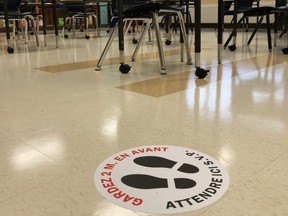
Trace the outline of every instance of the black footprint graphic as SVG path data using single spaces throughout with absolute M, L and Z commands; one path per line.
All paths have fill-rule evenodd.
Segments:
M 135 163 L 142 166 L 157 168 L 157 167 L 166 168 L 172 168 L 177 162 L 161 157 L 155 156 L 142 156 L 144 157 L 139 157 L 135 159 L 134 160 Z M 177 169 L 178 171 L 186 173 L 195 173 L 199 172 L 199 170 L 196 166 L 189 164 L 184 163 Z
M 141 174 L 130 174 L 132 175 L 127 175 L 121 178 L 122 183 L 128 186 L 139 189 L 149 189 L 164 188 L 168 188 L 168 180 L 164 178 L 161 178 L 153 176 Z M 134 162 L 138 165 L 154 168 L 173 168 L 177 163 L 177 162 L 170 160 L 166 158 L 155 156 L 145 156 L 139 157 L 134 159 Z M 175 187 L 178 189 L 186 189 L 194 187 L 196 184 L 195 180 L 184 178 L 175 178 L 174 181 Z M 184 163 L 177 170 L 181 172 L 188 173 L 195 173 L 199 172 L 199 168 L 193 165 Z
M 138 174 L 130 174 L 132 175 L 127 175 L 121 178 L 122 183 L 123 183 L 128 186 L 139 189 L 151 189 L 168 188 L 168 183 L 167 179 L 160 178 L 148 175 Z M 194 187 L 196 184 L 196 182 L 190 179 L 182 178 L 176 178 L 174 179 L 175 187 L 178 189 L 186 189 Z

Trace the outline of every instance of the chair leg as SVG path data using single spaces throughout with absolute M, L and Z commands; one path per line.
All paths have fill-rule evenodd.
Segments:
M 226 41 L 224 45 L 224 49 L 226 48 L 232 39 L 235 40 L 237 32 L 237 29 L 233 29 L 233 30 Z M 242 17 L 239 21 L 238 20 L 237 27 L 242 23 L 245 18 L 246 17 Z M 236 41 L 233 41 L 234 45 L 236 44 Z
M 18 21 L 14 20 L 12 20 L 13 22 L 13 27 L 12 38 L 15 39 L 16 35 L 16 29 L 18 26 Z M 19 37 L 19 33 L 18 36 Z M 19 39 L 20 38 L 18 38 L 18 39 Z
M 110 36 L 102 53 L 98 61 L 95 69 L 96 71 L 100 71 L 101 69 L 102 64 L 112 43 L 114 38 L 118 31 L 118 22 L 117 22 Z
M 248 32 L 249 30 L 249 17 L 246 17 L 245 22 L 244 21 L 243 25 L 244 23 L 243 28 L 245 28 L 245 31 Z
M 247 46 L 249 46 L 255 35 L 259 28 L 262 23 L 264 17 L 262 16 L 261 16 L 257 23 L 257 24 L 252 33 L 247 43 Z
M 151 29 L 151 21 L 148 28 L 148 43 L 151 44 L 152 44 L 152 40 Z
M 153 15 L 153 20 L 155 31 L 156 38 L 158 46 L 157 46 L 158 48 L 160 64 L 160 71 L 162 72 L 159 72 L 163 75 L 167 74 L 166 70 L 166 66 L 165 62 L 163 49 L 162 42 L 161 38 L 159 25 L 158 20 L 158 16 L 155 12 Z
M 185 21 L 189 23 L 188 24 L 187 34 L 189 34 L 189 29 L 190 27 L 190 31 L 193 32 L 193 23 L 192 18 L 190 13 L 188 13 L 188 22 L 187 20 Z
M 88 34 L 88 24 L 89 26 L 88 18 L 86 10 L 87 9 L 85 5 L 84 6 L 83 13 L 84 25 L 85 39 L 89 39 L 90 37 Z
M 85 17 L 82 19 L 84 19 L 84 23 L 85 29 L 84 28 L 85 35 L 85 39 L 89 39 L 91 37 L 88 35 L 89 27 L 89 17 L 87 14 L 83 16 Z
M 13 25 L 13 29 L 12 38 L 15 39 L 16 37 L 17 34 L 17 39 L 20 40 L 20 31 L 19 33 L 20 26 L 19 28 L 19 23 L 21 23 L 21 19 L 13 19 L 11 20 Z
M 266 14 L 265 17 L 266 15 L 266 25 L 267 35 L 268 49 L 270 53 L 272 50 L 272 39 L 271 35 L 270 18 L 270 14 Z M 261 16 L 259 20 L 258 21 L 257 25 L 254 30 L 247 43 L 248 47 L 249 46 L 260 26 L 263 20 L 264 16 Z
M 30 19 L 30 20 L 32 24 L 32 29 L 35 36 L 37 46 L 39 46 L 39 37 L 38 37 L 39 35 L 37 29 L 37 27 L 38 29 L 37 24 L 33 16 L 32 15 L 28 15 L 27 18 Z M 28 28 L 28 24 L 27 26 L 26 24 L 25 28 Z M 27 35 L 28 33 L 28 29 L 27 30 Z
M 42 15 L 37 15 L 36 18 L 36 26 L 37 28 L 36 30 L 39 34 L 40 28 L 40 21 L 42 18 L 43 20 Z
M 272 41 L 271 34 L 270 19 L 270 14 L 266 14 L 266 23 L 267 33 L 268 45 L 268 49 L 270 53 L 272 50 Z
M 100 29 L 98 23 L 98 19 L 96 15 L 94 14 L 92 14 L 92 18 L 93 18 L 97 33 L 97 36 L 100 37 Z
M 170 45 L 171 43 L 171 27 L 170 29 L 171 22 L 171 18 L 170 16 L 166 16 L 164 20 L 164 24 L 166 33 L 166 45 Z
M 27 27 L 28 23 L 26 19 L 27 18 L 24 18 L 20 19 L 20 21 L 22 23 L 20 23 L 22 35 L 24 40 L 24 43 L 27 44 L 27 43 L 28 28 Z M 23 26 L 23 24 L 25 29 L 24 31 Z
M 288 12 L 285 13 L 286 20 L 285 18 L 284 28 L 280 34 L 279 36 L 280 40 L 284 34 L 288 32 Z
M 71 25 L 71 18 L 70 17 L 66 17 L 64 20 L 64 25 L 63 26 L 62 33 L 64 36 L 64 38 L 68 38 L 68 35 L 66 31 L 69 29 L 70 29 Z
M 187 64 L 192 64 L 192 59 L 191 55 L 190 46 L 188 40 L 188 36 L 187 38 L 185 23 L 184 18 L 182 12 L 179 11 L 175 12 L 175 10 L 168 10 L 164 9 L 159 11 L 162 13 L 166 13 L 170 14 L 172 13 L 176 14 L 179 20 L 180 28 L 181 29 L 180 34 L 180 39 L 181 47 L 180 53 L 181 57 L 180 57 L 182 62 L 184 58 L 183 56 L 184 50 L 184 44 L 185 44 L 187 55 Z
M 150 20 L 148 19 L 144 20 L 143 20 L 146 24 L 145 28 L 144 29 L 141 34 L 140 38 L 135 49 L 131 59 L 133 60 L 131 61 L 135 61 L 137 53 L 138 53 L 141 43 L 142 44 L 144 37 L 145 36 L 147 32 L 150 27 Z
M 133 20 L 125 20 L 124 23 L 124 30 L 126 28 L 124 35 L 125 36 L 129 31 L 131 27 L 132 21 Z
M 76 38 L 76 30 L 75 27 L 76 29 L 75 24 L 76 20 L 74 16 L 72 16 L 72 26 L 73 34 L 73 38 Z
M 180 33 L 184 43 L 181 44 L 182 49 L 181 53 L 185 52 L 184 51 L 183 48 L 184 44 L 185 44 L 187 59 L 187 64 L 190 65 L 192 64 L 192 60 L 190 46 L 188 40 L 188 39 L 186 31 L 184 18 L 181 12 L 177 12 L 178 17 L 179 19 L 180 29 L 181 29 Z M 183 61 L 183 57 L 180 58 L 182 58 L 181 60 Z

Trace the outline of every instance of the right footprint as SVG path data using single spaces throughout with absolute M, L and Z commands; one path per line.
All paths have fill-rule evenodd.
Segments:
M 142 156 L 144 157 L 139 157 L 134 159 L 134 162 L 139 165 L 149 167 L 158 168 L 156 167 L 163 168 L 172 168 L 177 162 L 166 158 L 155 156 Z M 190 164 L 184 163 L 178 169 L 178 171 L 186 173 L 195 173 L 199 172 L 199 168 L 195 166 Z
M 151 189 L 168 188 L 168 183 L 167 179 L 161 178 L 160 178 L 153 176 L 141 174 L 130 174 L 132 175 L 127 175 L 121 178 L 122 183 L 123 183 L 128 186 L 139 189 Z M 174 179 L 175 187 L 178 189 L 186 189 L 194 187 L 197 183 L 191 179 L 183 178 L 176 178 Z

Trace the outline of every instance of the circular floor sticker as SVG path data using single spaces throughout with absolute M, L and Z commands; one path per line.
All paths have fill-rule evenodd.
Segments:
M 169 214 L 192 211 L 204 207 L 213 203 L 222 197 L 229 187 L 229 176 L 227 172 L 221 164 L 213 158 L 201 152 L 195 150 L 182 147 L 170 146 L 144 146 L 137 147 L 120 152 L 103 161 L 96 170 L 94 180 L 97 190 L 108 200 L 117 205 L 137 212 Z

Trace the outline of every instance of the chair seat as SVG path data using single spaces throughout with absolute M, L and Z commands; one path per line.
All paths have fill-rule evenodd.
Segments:
M 23 12 L 13 11 L 9 11 L 8 14 L 9 17 L 17 18 L 22 17 L 24 17 L 28 15 L 32 15 L 32 13 L 30 12 L 25 12 L 21 13 Z M 2 11 L 0 11 L 0 15 L 3 16 L 6 14 Z
M 243 12 L 247 11 L 251 9 L 251 7 L 247 8 L 243 8 L 239 9 L 235 12 L 237 12 L 237 14 L 245 13 Z M 224 15 L 234 15 L 234 10 L 227 10 L 229 11 L 224 11 Z
M 157 12 L 164 9 L 167 10 L 172 10 L 177 11 L 177 10 L 181 11 L 181 8 L 176 8 L 163 4 L 155 2 L 156 3 L 150 2 L 149 3 L 137 5 L 131 7 L 123 8 L 123 14 L 124 18 L 129 17 L 129 18 L 140 17 L 152 17 L 153 13 Z
M 275 8 L 274 8 L 273 12 L 288 12 L 288 6 L 280 6 Z
M 77 12 L 73 13 L 69 13 L 69 16 L 73 17 L 72 16 L 80 17 L 84 16 L 84 12 L 80 12 L 76 13 Z M 89 16 L 95 14 L 91 12 L 86 12 L 86 16 Z
M 269 14 L 274 10 L 275 10 L 275 8 L 270 6 L 261 6 L 263 7 L 252 8 L 248 10 L 247 9 L 244 13 L 243 12 L 244 16 L 255 17 L 263 16 Z

